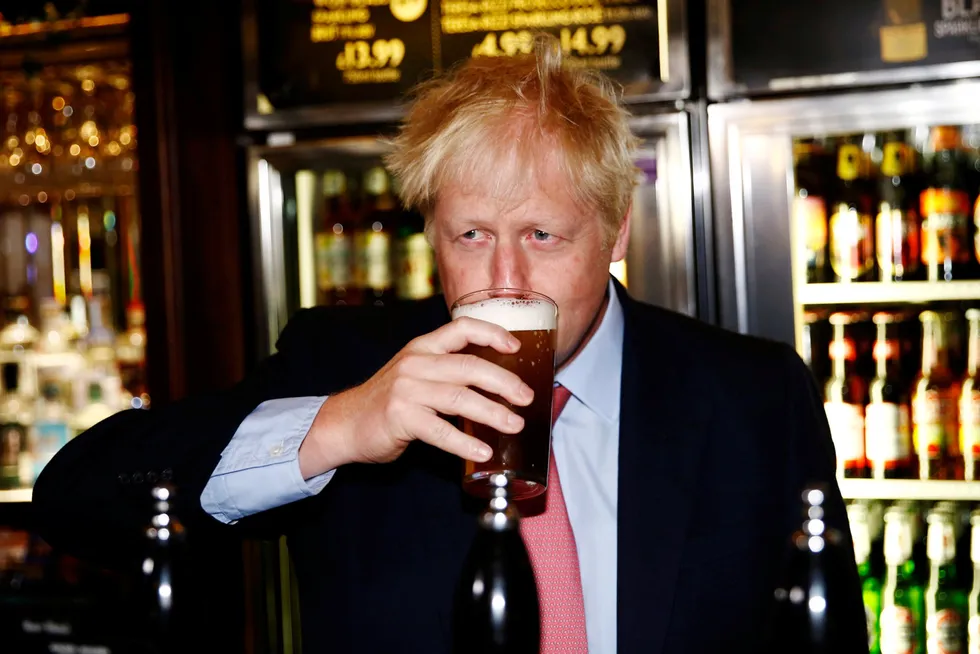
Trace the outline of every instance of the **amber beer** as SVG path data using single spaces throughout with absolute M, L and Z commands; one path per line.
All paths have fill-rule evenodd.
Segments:
M 482 497 L 491 497 L 490 475 L 504 473 L 510 480 L 511 496 L 515 499 L 529 498 L 543 493 L 547 487 L 552 422 L 551 418 L 557 342 L 557 306 L 550 298 L 533 292 L 513 289 L 492 289 L 464 295 L 452 307 L 452 318 L 469 317 L 493 323 L 505 328 L 520 341 L 520 349 L 514 354 L 503 354 L 490 347 L 470 345 L 462 353 L 473 354 L 515 373 L 534 391 L 533 403 L 525 407 L 512 405 L 502 397 L 477 389 L 480 393 L 512 410 L 526 421 L 523 430 L 515 435 L 502 433 L 491 427 L 463 418 L 462 431 L 485 442 L 493 451 L 492 459 L 483 463 L 465 461 L 463 484 L 468 493 Z

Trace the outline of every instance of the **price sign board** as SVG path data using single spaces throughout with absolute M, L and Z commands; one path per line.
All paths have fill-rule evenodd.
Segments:
M 675 41 L 683 40 L 683 0 L 251 0 L 255 38 L 245 42 L 256 42 L 257 100 L 265 113 L 381 104 L 391 106 L 399 102 L 413 85 L 467 58 L 512 56 L 531 52 L 535 32 L 548 32 L 557 37 L 570 65 L 598 69 L 622 85 L 626 98 L 649 96 L 667 88 L 669 76 L 667 34 L 676 33 Z M 676 74 L 674 92 L 686 83 L 686 70 L 683 83 Z M 668 22 L 668 7 L 673 8 Z
M 729 4 L 731 77 L 728 83 L 735 92 L 744 92 L 856 84 L 871 81 L 908 81 L 946 77 L 942 67 L 954 65 L 956 75 L 977 73 L 967 69 L 963 64 L 980 62 L 980 3 L 976 0 L 823 0 L 819 5 L 781 0 L 723 0 Z
M 312 0 L 284 2 L 273 0 L 264 0 L 256 4 L 256 24 L 258 35 L 258 51 L 259 87 L 265 98 L 277 110 L 300 107 L 352 102 L 383 102 L 396 100 L 407 90 L 433 71 L 430 0 Z

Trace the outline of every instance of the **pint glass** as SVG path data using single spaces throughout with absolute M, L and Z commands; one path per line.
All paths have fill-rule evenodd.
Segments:
M 465 462 L 463 485 L 468 492 L 479 497 L 492 497 L 490 475 L 503 474 L 508 478 L 511 497 L 516 500 L 533 497 L 544 492 L 547 487 L 552 422 L 551 417 L 557 341 L 557 305 L 549 297 L 530 291 L 511 289 L 489 289 L 468 294 L 457 300 L 452 307 L 452 318 L 469 317 L 493 323 L 505 328 L 521 342 L 520 350 L 512 354 L 503 354 L 490 347 L 469 345 L 461 352 L 478 356 L 517 374 L 534 392 L 533 402 L 525 407 L 513 405 L 496 395 L 477 389 L 483 395 L 505 406 L 525 419 L 524 429 L 516 434 L 502 433 L 488 426 L 463 418 L 461 427 L 464 432 L 481 440 L 493 449 L 493 457 L 485 463 Z

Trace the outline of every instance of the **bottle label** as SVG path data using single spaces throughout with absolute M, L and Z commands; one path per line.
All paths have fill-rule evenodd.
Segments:
M 61 422 L 51 422 L 37 421 L 34 426 L 34 439 L 33 448 L 35 471 L 35 478 L 43 468 L 68 441 L 70 437 L 70 433 L 67 423 Z
M 932 390 L 926 392 L 918 398 L 913 407 L 914 430 L 913 435 L 915 448 L 920 457 L 934 458 L 939 456 L 943 449 L 946 439 L 946 429 L 951 412 L 955 409 L 946 394 Z
M 915 626 L 912 612 L 909 608 L 901 606 L 892 606 L 883 608 L 880 619 L 880 646 L 882 654 L 914 654 L 916 643 Z
M 330 267 L 330 253 L 331 235 L 324 233 L 318 233 L 315 237 L 315 256 L 316 280 L 318 289 L 325 291 L 331 290 L 333 285 Z
M 328 278 L 327 285 L 321 288 L 329 289 L 350 286 L 352 274 L 352 253 L 351 238 L 345 233 L 335 233 L 331 232 L 326 235 L 325 253 L 324 257 L 325 263 L 324 269 Z
M 862 408 L 856 405 L 839 402 L 825 402 L 825 408 L 838 460 L 848 463 L 858 463 L 863 462 L 865 453 L 864 442 L 864 418 Z
M 876 218 L 876 242 L 877 260 L 883 275 L 887 278 L 903 276 L 918 268 L 920 254 L 919 249 L 919 235 L 914 212 L 905 213 L 899 209 L 888 209 L 886 205 Z
M 950 609 L 942 609 L 930 618 L 927 624 L 927 653 L 932 654 L 957 654 L 961 652 L 963 643 L 960 634 L 962 623 L 961 617 L 957 611 Z
M 23 425 L 13 423 L 0 425 L 0 468 L 12 468 L 15 472 L 18 466 L 21 453 L 25 448 L 26 440 L 26 431 Z
M 390 288 L 391 284 L 390 241 L 389 233 L 372 231 L 365 233 L 361 244 L 366 287 L 377 290 L 382 290 Z
M 424 234 L 420 232 L 411 235 L 399 241 L 399 270 L 397 284 L 397 292 L 399 297 L 405 299 L 424 299 L 434 294 L 433 278 L 434 264 L 432 250 Z
M 968 628 L 968 650 L 969 654 L 980 654 L 980 616 L 974 616 L 969 619 Z
M 874 238 L 872 220 L 871 216 L 846 206 L 840 206 L 830 219 L 830 259 L 832 269 L 839 278 L 845 280 L 855 280 L 873 268 L 875 252 L 873 248 Z
M 798 195 L 795 199 L 793 209 L 797 225 L 805 230 L 807 254 L 807 263 L 808 269 L 818 269 L 825 264 L 828 229 L 826 205 L 822 197 L 810 195 L 803 197 Z
M 927 264 L 949 260 L 958 263 L 969 261 L 968 233 L 969 198 L 965 192 L 950 189 L 930 188 L 923 192 L 920 199 L 922 218 L 922 263 Z
M 960 398 L 960 440 L 961 452 L 965 454 L 971 453 L 975 461 L 980 459 L 980 391 L 974 389 Z
M 890 403 L 870 403 L 866 409 L 866 445 L 868 458 L 871 462 L 891 466 L 909 459 L 910 429 L 908 407 Z

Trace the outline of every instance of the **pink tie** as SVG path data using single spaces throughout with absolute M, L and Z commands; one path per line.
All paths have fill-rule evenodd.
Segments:
M 577 550 L 560 483 L 558 470 L 552 446 L 549 468 L 548 488 L 545 500 L 545 510 L 538 515 L 532 515 L 521 520 L 521 529 L 536 577 L 541 617 L 541 654 L 587 654 L 588 650 L 582 587 Z M 553 401 L 553 422 L 554 424 L 571 395 L 570 390 L 556 384 Z

